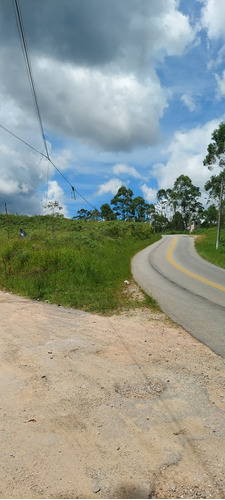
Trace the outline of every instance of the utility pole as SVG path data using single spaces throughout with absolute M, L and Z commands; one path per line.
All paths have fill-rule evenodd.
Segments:
M 219 205 L 218 220 L 217 237 L 216 245 L 216 249 L 218 249 L 220 242 L 220 234 L 222 218 L 222 209 L 223 195 L 224 185 L 224 181 L 223 176 L 221 180 L 220 192 Z

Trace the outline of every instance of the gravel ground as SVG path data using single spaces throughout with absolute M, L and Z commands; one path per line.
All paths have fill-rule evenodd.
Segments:
M 0 435 L 1 439 L 0 484 L 0 498 L 225 498 L 225 361 L 173 323 L 162 312 L 154 313 L 145 308 L 107 317 L 99 316 L 32 301 L 0 291 Z

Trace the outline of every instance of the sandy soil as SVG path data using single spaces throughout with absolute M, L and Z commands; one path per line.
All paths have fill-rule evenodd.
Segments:
M 225 361 L 194 339 L 181 328 L 175 325 L 161 313 L 152 313 L 148 310 L 138 310 L 109 317 L 102 317 L 33 301 L 0 292 L 0 440 L 0 498 L 225 498 Z

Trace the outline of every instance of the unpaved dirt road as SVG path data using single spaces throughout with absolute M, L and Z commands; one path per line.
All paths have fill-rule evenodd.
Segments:
M 161 313 L 153 313 L 148 310 L 138 310 L 109 317 L 102 317 L 33 301 L 0 292 L 0 455 L 0 498 L 225 498 L 225 361 L 171 322 Z

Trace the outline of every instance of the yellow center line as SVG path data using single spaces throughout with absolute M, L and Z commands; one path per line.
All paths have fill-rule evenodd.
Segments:
M 177 242 L 177 237 L 175 237 L 171 246 L 167 254 L 167 258 L 172 265 L 184 273 L 204 283 L 220 290 L 225 291 L 225 287 L 222 286 L 203 278 L 198 275 L 191 272 L 182 267 L 175 262 L 172 257 L 172 253 L 174 249 Z

